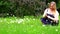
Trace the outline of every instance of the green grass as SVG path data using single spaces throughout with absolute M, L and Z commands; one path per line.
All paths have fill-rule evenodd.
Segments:
M 40 20 L 41 16 L 40 18 L 35 18 L 32 16 L 33 17 L 28 16 L 30 17 L 27 16 L 23 18 L 11 17 L 2 18 L 1 16 L 0 21 L 0 34 L 60 34 L 60 22 L 58 26 L 54 26 L 48 25 L 44 26 L 41 22 Z

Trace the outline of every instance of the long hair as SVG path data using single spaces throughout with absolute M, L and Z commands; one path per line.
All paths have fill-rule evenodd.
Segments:
M 50 1 L 49 8 L 51 7 L 51 4 L 53 4 L 53 11 L 56 12 L 56 4 L 53 0 L 51 3 Z

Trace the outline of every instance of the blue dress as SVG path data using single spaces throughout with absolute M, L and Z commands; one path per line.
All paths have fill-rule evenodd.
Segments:
M 53 20 L 48 18 L 49 17 L 44 17 L 46 18 L 41 18 L 42 23 L 46 24 L 50 24 L 54 21 Z M 54 18 L 54 16 L 50 14 L 48 14 L 46 15 L 51 17 Z

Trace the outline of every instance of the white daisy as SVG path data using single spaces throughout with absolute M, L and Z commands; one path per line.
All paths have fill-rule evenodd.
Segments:
M 33 20 L 35 20 L 34 18 Z
M 44 27 L 46 25 L 41 25 Z
M 23 19 L 19 19 L 18 22 L 18 23 L 22 23 L 23 21 Z
M 58 29 L 55 30 L 58 31 Z

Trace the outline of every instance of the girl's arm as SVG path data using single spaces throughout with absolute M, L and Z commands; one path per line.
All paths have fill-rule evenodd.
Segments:
M 49 16 L 47 16 L 48 18 L 53 20 L 55 19 Z
M 59 20 L 59 15 L 58 10 L 55 16 L 55 20 Z
M 59 13 L 58 12 L 53 16 L 56 18 L 53 18 L 49 16 L 46 16 L 49 18 L 55 21 L 59 20 Z
M 43 17 L 46 17 L 47 15 L 47 8 L 44 12 Z

